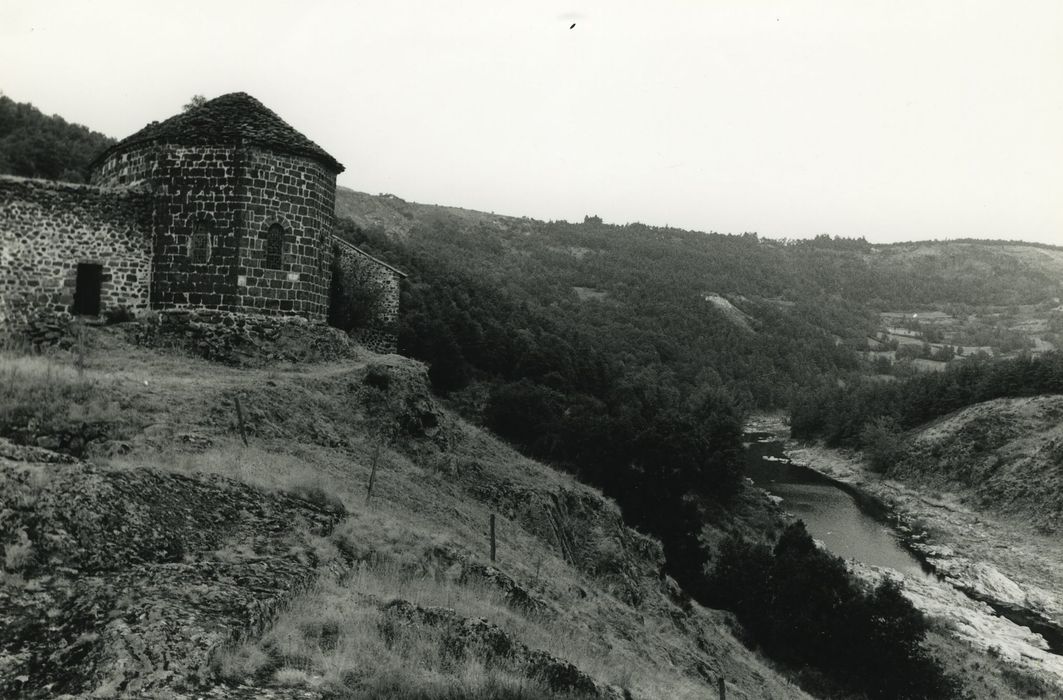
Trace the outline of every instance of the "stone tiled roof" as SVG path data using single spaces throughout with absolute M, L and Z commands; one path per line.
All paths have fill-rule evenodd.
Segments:
M 147 143 L 158 143 L 188 145 L 212 145 L 245 144 L 261 146 L 282 152 L 316 159 L 335 173 L 343 172 L 344 167 L 321 147 L 293 128 L 255 98 L 245 93 L 237 92 L 223 95 L 160 122 L 154 122 L 109 148 L 92 163 L 93 168 L 111 155 Z

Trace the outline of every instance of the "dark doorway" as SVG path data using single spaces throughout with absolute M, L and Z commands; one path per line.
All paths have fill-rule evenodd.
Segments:
M 72 312 L 77 315 L 89 315 L 94 316 L 99 315 L 103 267 L 99 264 L 89 263 L 78 263 L 76 278 L 76 284 Z

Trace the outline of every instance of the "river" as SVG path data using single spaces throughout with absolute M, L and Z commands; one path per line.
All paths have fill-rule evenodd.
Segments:
M 784 456 L 783 444 L 768 433 L 748 433 L 745 473 L 757 486 L 782 499 L 782 508 L 802 520 L 811 536 L 822 543 L 829 551 L 845 559 L 854 559 L 866 564 L 891 568 L 908 576 L 924 577 L 931 575 L 930 570 L 905 548 L 893 529 L 885 520 L 885 514 L 870 501 L 858 499 L 855 493 L 809 468 L 793 464 Z
M 853 488 L 824 476 L 810 468 L 792 463 L 785 455 L 783 442 L 771 433 L 751 432 L 744 435 L 747 443 L 745 473 L 758 487 L 781 499 L 781 508 L 803 521 L 810 535 L 836 556 L 878 567 L 887 567 L 901 573 L 906 577 L 924 580 L 936 578 L 930 568 L 905 547 L 899 535 L 888 522 L 887 513 L 874 500 L 863 497 Z M 1024 611 L 1007 608 L 987 601 L 997 614 L 1038 633 L 1046 640 L 1050 651 L 1056 655 L 1063 654 L 1063 631 Z

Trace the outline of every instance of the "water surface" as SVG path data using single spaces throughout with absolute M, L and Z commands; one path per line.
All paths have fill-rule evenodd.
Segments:
M 835 555 L 876 566 L 888 567 L 910 576 L 929 576 L 928 569 L 903 546 L 897 534 L 886 521 L 883 513 L 867 502 L 862 503 L 840 485 L 810 469 L 790 462 L 784 455 L 782 443 L 767 434 L 753 433 L 746 436 L 751 442 L 747 451 L 745 473 L 757 486 L 782 499 L 781 505 L 785 510 L 803 521 L 809 533 Z

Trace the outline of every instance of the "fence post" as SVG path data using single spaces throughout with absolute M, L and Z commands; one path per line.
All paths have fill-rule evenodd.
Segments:
M 382 449 L 378 443 L 373 452 L 371 471 L 369 477 L 367 486 L 366 503 L 367 507 L 369 505 L 375 481 L 375 477 Z
M 492 513 L 489 520 L 490 526 L 490 557 L 493 564 L 496 559 L 496 516 Z
M 718 677 L 718 688 L 719 700 L 726 700 L 726 682 L 723 676 Z
M 244 445 L 248 446 L 245 424 L 240 400 L 238 396 L 234 396 L 239 428 Z

